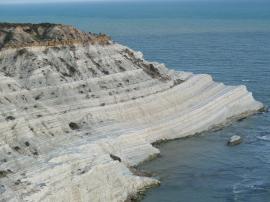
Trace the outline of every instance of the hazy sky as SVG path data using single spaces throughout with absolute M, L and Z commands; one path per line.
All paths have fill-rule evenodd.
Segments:
M 161 0 L 0 0 L 1 5 L 2 4 L 19 3 L 39 3 L 60 2 L 81 2 L 85 1 L 90 2 L 98 2 L 111 1 L 109 2 L 118 1 L 151 1 L 163 1 Z M 171 0 L 174 1 L 225 1 L 223 0 Z M 257 1 L 255 0 L 240 0 L 242 1 Z M 165 2 L 169 0 L 164 0 Z M 239 0 L 235 0 L 238 1 L 240 1 Z
M 110 1 L 110 2 L 117 1 L 144 1 L 142 0 L 0 0 L 0 3 L 26 3 L 24 2 L 33 3 L 42 3 L 47 2 L 45 3 L 50 2 L 85 2 L 83 1 L 93 2 Z M 154 0 L 144 0 L 147 1 L 156 1 Z M 184 0 L 179 0 L 182 1 L 186 1 Z
M 13 3 L 42 3 L 46 2 L 44 3 L 57 2 L 102 2 L 106 1 L 110 2 L 117 1 L 121 1 L 125 2 L 132 1 L 156 1 L 154 0 L 0 0 L 0 4 L 2 3 L 6 4 Z M 179 1 L 189 1 L 187 0 L 176 0 Z M 203 0 L 198 0 L 201 1 Z M 157 0 L 159 1 L 161 0 Z
M 80 2 L 84 1 L 93 2 L 102 2 L 106 1 L 110 2 L 117 1 L 127 2 L 136 1 L 163 1 L 161 0 L 0 0 L 0 5 L 2 2 L 2 4 L 19 3 L 42 3 L 47 2 L 45 3 L 56 2 Z M 233 0 L 170 0 L 173 1 L 218 1 L 235 1 Z M 262 1 L 260 0 L 234 0 L 237 1 Z M 165 2 L 169 0 L 164 0 Z
M 110 2 L 117 1 L 156 1 L 154 0 L 0 0 L 0 3 L 23 3 L 27 2 L 31 3 L 35 3 L 52 2 L 82 2 L 84 1 L 93 2 L 110 1 Z M 176 0 L 179 1 L 189 1 L 187 0 Z M 203 0 L 199 0 L 201 1 Z

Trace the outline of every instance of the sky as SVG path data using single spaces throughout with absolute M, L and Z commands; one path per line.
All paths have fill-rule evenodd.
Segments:
M 110 2 L 119 1 L 127 1 L 125 2 L 132 1 L 144 1 L 142 0 L 0 0 L 0 3 L 6 3 L 4 4 L 9 3 L 43 3 L 47 2 L 45 3 L 56 2 L 80 2 L 84 1 L 87 2 L 99 2 L 103 1 L 102 2 L 106 1 Z M 144 0 L 147 1 L 156 1 L 154 0 Z M 186 0 L 176 0 L 179 1 L 188 1 Z
M 110 2 L 119 1 L 125 2 L 138 1 L 161 1 L 163 0 L 0 0 L 0 4 L 9 4 L 32 3 L 43 3 L 60 2 L 80 2 L 84 1 L 89 2 L 102 2 L 106 1 Z M 174 1 L 218 1 L 225 1 L 223 0 L 171 0 Z M 238 1 L 262 1 L 260 0 L 235 0 Z M 165 0 L 163 1 L 168 1 L 169 0 Z M 230 0 L 232 1 L 234 0 Z

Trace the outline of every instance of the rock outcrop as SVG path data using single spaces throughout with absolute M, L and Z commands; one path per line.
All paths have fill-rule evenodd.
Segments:
M 263 107 L 261 103 L 256 101 L 244 86 L 227 86 L 213 81 L 210 75 L 196 75 L 186 72 L 178 72 L 168 69 L 162 64 L 145 61 L 142 54 L 112 41 L 107 36 L 85 33 L 69 26 L 45 24 L 0 24 L 0 31 L 0 100 L 0 201 L 123 201 L 144 188 L 159 183 L 154 178 L 134 175 L 130 168 L 158 154 L 159 150 L 151 145 L 157 141 L 178 138 L 192 135 L 225 123 L 233 119 L 245 117 L 255 112 Z M 57 40 L 55 44 L 47 44 L 51 40 Z
M 233 135 L 232 138 L 231 136 L 227 143 L 227 145 L 232 146 L 236 145 L 241 144 L 242 140 L 242 138 L 241 137 L 237 135 Z
M 110 43 L 110 37 L 104 34 L 85 33 L 76 29 L 71 26 L 67 26 L 59 24 L 41 23 L 43 24 L 20 24 L 0 23 L 0 50 L 2 49 L 32 47 L 43 46 L 52 47 L 62 45 L 73 45 L 77 44 L 88 43 L 104 45 Z

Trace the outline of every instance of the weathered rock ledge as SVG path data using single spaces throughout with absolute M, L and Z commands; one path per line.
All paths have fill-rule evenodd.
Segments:
M 251 115 L 263 107 L 261 103 L 256 101 L 244 86 L 227 86 L 213 81 L 210 75 L 196 75 L 186 72 L 177 72 L 168 69 L 162 64 L 145 61 L 142 54 L 107 39 L 108 43 L 92 43 L 83 37 L 92 39 L 94 35 L 81 32 L 68 26 L 47 24 L 37 25 L 6 24 L 0 26 L 0 42 L 3 48 L 0 53 L 0 201 L 123 201 L 144 188 L 159 182 L 151 177 L 134 175 L 130 168 L 159 153 L 158 149 L 152 146 L 153 142 L 189 136 L 210 129 L 233 119 Z M 41 40 L 32 41 L 34 37 L 53 37 L 60 41 L 71 40 L 81 40 L 85 43 L 75 43 L 29 46 L 20 46 L 25 43 L 37 43 Z M 8 41 L 5 37 L 8 32 L 14 33 Z

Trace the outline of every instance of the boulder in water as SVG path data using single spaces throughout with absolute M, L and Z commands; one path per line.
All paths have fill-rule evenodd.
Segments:
M 233 135 L 229 140 L 227 144 L 231 146 L 240 144 L 242 142 L 242 138 L 241 137 L 237 135 Z

